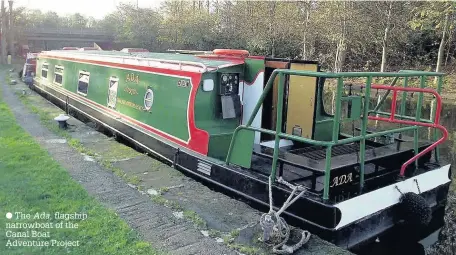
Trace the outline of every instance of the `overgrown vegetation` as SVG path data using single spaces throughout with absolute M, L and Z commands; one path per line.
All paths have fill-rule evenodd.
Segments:
M 141 8 L 127 4 L 119 4 L 116 11 L 99 20 L 77 14 L 69 16 L 60 16 L 55 12 L 42 13 L 38 11 L 19 8 L 15 10 L 15 23 L 18 28 L 16 38 L 23 36 L 22 29 L 87 28 L 97 29 L 114 36 L 118 48 L 127 47 L 142 47 L 154 51 L 164 51 L 168 49 L 209 50 L 216 48 L 241 48 L 249 50 L 252 54 L 271 55 L 277 57 L 300 58 L 322 62 L 324 69 L 337 70 L 361 70 L 380 71 L 397 70 L 405 68 L 435 69 L 439 57 L 441 65 L 451 68 L 456 56 L 456 39 L 454 35 L 455 17 L 455 3 L 451 1 L 317 1 L 310 0 L 292 1 L 248 1 L 226 0 L 203 0 L 183 1 L 167 0 L 157 9 Z M 55 47 L 48 43 L 49 48 Z
M 16 122 L 7 105 L 0 98 L 0 176 L 0 214 L 0 225 L 5 227 L 8 220 L 3 216 L 8 212 L 20 212 L 33 214 L 39 212 L 53 213 L 58 212 L 64 213 L 83 212 L 89 216 L 86 220 L 76 222 L 80 225 L 77 229 L 53 228 L 48 230 L 52 239 L 61 240 L 79 240 L 80 246 L 76 247 L 55 246 L 47 248 L 37 247 L 13 247 L 7 250 L 5 244 L 9 238 L 4 235 L 0 238 L 2 247 L 2 254 L 35 254 L 44 252 L 48 254 L 127 254 L 158 254 L 148 243 L 140 240 L 136 232 L 134 231 L 111 210 L 105 208 L 91 197 L 87 193 L 80 185 L 71 178 L 69 174 L 40 147 L 31 136 L 24 131 Z M 50 218 L 52 219 L 42 222 L 51 222 L 55 224 L 61 220 Z M 21 220 L 21 222 L 31 223 L 38 220 Z
M 236 238 L 238 237 L 240 233 L 240 229 L 233 229 L 231 232 L 223 236 L 223 242 L 229 247 L 238 251 L 243 254 L 250 255 L 254 255 L 263 254 L 265 253 L 259 249 L 261 248 L 247 245 L 235 242 Z
M 196 227 L 199 228 L 203 229 L 207 227 L 206 222 L 206 221 L 199 216 L 196 212 L 188 210 L 185 210 L 183 213 L 184 218 L 193 222 Z
M 259 253 L 260 251 L 260 249 L 255 247 L 244 245 L 236 243 L 231 243 L 227 246 L 238 251 L 243 254 L 250 255 L 255 255 L 262 254 L 264 253 Z

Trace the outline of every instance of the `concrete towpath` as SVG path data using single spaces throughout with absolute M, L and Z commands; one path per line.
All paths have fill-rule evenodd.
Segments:
M 261 213 L 243 202 L 214 191 L 174 169 L 113 139 L 95 130 L 95 126 L 73 118 L 69 120 L 70 127 L 67 138 L 58 135 L 42 123 L 45 114 L 55 116 L 64 112 L 21 83 L 14 85 L 3 84 L 3 94 L 5 102 L 10 106 L 19 124 L 39 142 L 42 147 L 48 150 L 50 155 L 57 161 L 94 197 L 107 207 L 113 210 L 133 228 L 139 232 L 144 240 L 151 242 L 153 246 L 169 254 L 198 254 L 211 255 L 234 254 L 269 254 L 267 247 L 255 241 L 258 236 L 258 226 L 251 228 L 257 223 Z M 294 254 L 317 255 L 352 254 L 313 235 L 308 243 Z M 77 140 L 83 148 L 78 150 L 68 143 Z M 40 111 L 38 115 L 30 110 L 31 105 Z M 1 74 L 0 80 L 5 80 L 5 74 Z M 18 96 L 24 92 L 26 96 Z M 28 103 L 24 104 L 20 97 Z

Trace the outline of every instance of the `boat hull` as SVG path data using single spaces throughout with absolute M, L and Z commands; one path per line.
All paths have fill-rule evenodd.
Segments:
M 79 96 L 51 84 L 45 84 L 36 79 L 33 88 L 42 95 L 63 109 L 67 109 L 74 113 L 75 117 L 82 116 L 105 127 L 109 131 L 126 139 L 183 172 L 199 180 L 216 189 L 231 195 L 243 198 L 253 206 L 266 212 L 268 208 L 268 183 L 267 177 L 250 171 L 215 160 L 189 150 L 159 137 L 124 119 L 113 116 L 102 109 L 79 100 Z M 379 237 L 386 240 L 390 239 L 403 231 L 402 225 L 398 223 L 398 203 L 382 209 L 337 228 L 342 218 L 341 211 L 336 205 L 325 203 L 317 196 L 309 193 L 302 197 L 283 214 L 289 223 L 306 229 L 324 239 L 346 249 L 360 250 L 364 247 L 371 245 Z M 431 234 L 444 225 L 443 216 L 450 182 L 449 181 L 421 193 L 431 207 L 433 214 L 431 224 L 424 228 L 417 230 L 414 239 L 418 240 Z M 274 204 L 279 207 L 287 198 L 290 193 L 286 187 L 274 184 L 273 191 Z

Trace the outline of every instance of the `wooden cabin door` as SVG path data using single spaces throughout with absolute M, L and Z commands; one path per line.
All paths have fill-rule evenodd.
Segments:
M 262 112 L 263 110 L 261 127 L 266 129 L 275 130 L 276 128 L 277 113 L 278 91 L 278 84 L 279 78 L 278 76 L 274 79 L 272 89 L 268 93 L 263 103 Z M 270 77 L 270 76 L 275 69 L 289 69 L 289 64 L 290 64 L 288 60 L 277 59 L 265 60 L 265 73 L 264 86 L 265 86 Z M 274 139 L 273 135 L 262 134 L 262 141 L 265 141 Z
M 315 118 L 315 109 L 317 86 L 317 77 L 312 77 L 289 75 L 289 81 L 286 124 L 286 133 L 292 134 L 306 138 L 312 138 Z M 290 70 L 311 71 L 318 71 L 318 65 L 313 63 L 290 63 Z

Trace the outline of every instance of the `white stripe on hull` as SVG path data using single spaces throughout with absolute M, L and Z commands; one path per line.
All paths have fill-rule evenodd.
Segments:
M 450 164 L 449 164 L 434 170 L 432 170 L 401 182 L 396 183 L 339 203 L 334 206 L 341 210 L 341 219 L 335 230 L 339 229 L 365 217 L 390 207 L 398 203 L 401 195 L 396 188 L 396 186 L 400 189 L 402 193 L 413 192 L 417 194 L 419 193 L 415 180 L 417 180 L 421 192 L 425 192 L 433 189 L 441 185 L 446 184 L 451 181 L 448 176 L 450 167 Z

